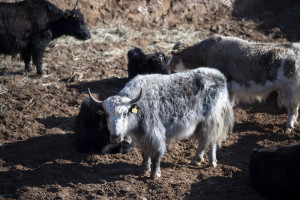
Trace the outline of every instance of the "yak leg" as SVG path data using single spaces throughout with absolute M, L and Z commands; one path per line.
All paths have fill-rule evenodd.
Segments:
M 154 142 L 155 145 L 152 147 L 152 151 L 151 160 L 152 164 L 151 173 L 151 177 L 155 179 L 159 178 L 161 176 L 160 167 L 160 161 L 166 150 L 166 146 L 164 138 L 162 138 L 158 135 L 160 134 L 153 134 L 159 136 L 155 138 L 153 142 Z
M 152 162 L 151 177 L 154 179 L 158 179 L 161 175 L 160 167 L 160 163 L 161 157 L 164 155 L 160 153 L 158 153 L 153 157 L 151 158 Z
M 34 65 L 36 65 L 37 74 L 40 75 L 44 74 L 43 73 L 42 66 L 43 57 L 44 53 L 44 49 L 36 49 L 33 53 L 33 55 L 32 56 Z
M 31 58 L 31 54 L 29 53 L 25 53 L 24 51 L 21 55 L 22 59 L 24 59 L 25 66 L 25 70 L 30 71 L 32 71 L 32 69 L 30 65 Z
M 214 142 L 212 142 L 210 146 L 211 147 L 210 152 L 210 161 L 213 167 L 216 167 L 217 165 L 216 153 L 217 149 L 217 144 Z
M 52 36 L 51 32 L 50 31 L 46 31 L 42 34 L 37 36 L 37 38 L 32 38 L 35 39 L 36 39 L 37 42 L 33 44 L 34 47 L 32 52 L 32 56 L 33 62 L 36 66 L 38 76 L 43 74 L 42 65 L 44 53 L 46 47 L 51 40 Z
M 150 155 L 147 153 L 142 152 L 143 161 L 142 164 L 142 174 L 146 174 L 150 172 L 151 170 L 150 166 L 151 164 Z
M 192 164 L 195 165 L 200 165 L 204 160 L 204 155 L 209 144 L 206 140 L 202 138 L 202 141 L 198 140 L 198 147 L 195 155 L 192 161 Z
M 289 132 L 292 130 L 297 123 L 298 114 L 298 110 L 299 106 L 297 105 L 292 105 L 288 106 L 288 120 L 286 124 L 286 131 Z

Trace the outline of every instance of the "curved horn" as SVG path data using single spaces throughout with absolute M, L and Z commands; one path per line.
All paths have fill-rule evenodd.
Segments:
M 102 104 L 103 101 L 100 101 L 94 98 L 91 93 L 89 88 L 88 87 L 89 96 L 92 100 L 94 103 L 98 104 Z
M 142 87 L 140 90 L 139 96 L 138 94 L 138 98 L 137 96 L 136 98 L 131 100 L 131 101 L 128 103 L 133 104 L 139 101 L 142 95 Z
M 76 11 L 78 5 L 78 1 L 80 0 L 77 0 L 75 6 L 73 10 Z

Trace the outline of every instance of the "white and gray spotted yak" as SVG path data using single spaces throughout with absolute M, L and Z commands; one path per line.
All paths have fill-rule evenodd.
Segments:
M 288 112 L 288 119 L 286 123 L 286 130 L 291 131 L 297 123 L 300 93 L 300 52 L 295 43 L 291 44 L 261 43 L 250 42 L 234 37 L 226 37 L 217 35 L 210 37 L 192 46 L 183 41 L 179 41 L 174 47 L 172 52 L 172 56 L 169 60 L 167 66 L 167 70 L 172 71 L 182 71 L 188 69 L 193 69 L 201 66 L 205 66 L 215 68 L 221 71 L 226 76 L 228 83 L 228 87 L 232 102 L 234 99 L 246 102 L 251 102 L 254 100 L 264 100 L 272 91 L 278 91 L 278 105 L 286 108 Z

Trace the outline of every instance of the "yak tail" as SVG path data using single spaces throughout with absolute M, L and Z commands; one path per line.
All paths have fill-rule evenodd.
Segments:
M 217 140 L 217 144 L 220 148 L 222 146 L 222 142 L 226 140 L 228 133 L 230 133 L 233 131 L 234 123 L 234 114 L 233 109 L 230 103 L 231 102 L 226 102 L 222 110 L 221 116 L 222 119 L 219 125 L 220 125 L 220 134 Z

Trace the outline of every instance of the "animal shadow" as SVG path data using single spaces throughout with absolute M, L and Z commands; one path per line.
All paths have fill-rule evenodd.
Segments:
M 300 13 L 299 15 L 300 6 L 299 1 L 290 0 L 284 1 L 279 0 L 269 1 L 248 1 L 238 0 L 234 1 L 232 14 L 237 20 L 246 21 L 254 21 L 259 24 L 258 30 L 264 34 L 273 36 L 273 38 L 279 38 L 283 37 L 287 38 L 290 42 L 295 42 L 299 41 L 300 35 L 299 36 L 300 26 L 295 26 L 295 23 L 290 22 L 296 22 L 300 20 Z
M 44 118 L 38 118 L 36 119 L 37 121 L 45 126 L 45 128 L 50 129 L 55 128 L 59 128 L 66 131 L 67 130 L 72 130 L 74 129 L 74 125 L 75 117 L 55 117 L 53 114 L 52 116 Z
M 85 82 L 85 81 L 79 83 L 68 85 L 67 87 L 71 88 L 75 88 L 78 92 L 82 93 L 86 93 L 88 91 L 88 87 L 90 89 L 92 93 L 98 93 L 100 99 L 106 98 L 110 96 L 115 95 L 122 89 L 129 80 L 128 78 L 114 78 L 103 79 L 98 81 Z
M 6 170 L 0 170 L 0 195 L 4 194 L 8 197 L 18 199 L 18 192 L 21 194 L 25 187 L 39 187 L 42 185 L 58 185 L 62 187 L 70 186 L 71 188 L 73 183 L 92 184 L 101 184 L 99 181 L 104 183 L 119 180 L 121 175 L 131 174 L 135 171 L 137 171 L 138 166 L 130 164 L 117 160 L 112 163 L 105 163 L 102 158 L 106 157 L 111 155 L 83 154 L 77 154 L 74 144 L 75 142 L 75 134 L 69 133 L 71 134 L 52 134 L 28 139 L 24 141 L 13 142 L 0 147 L 0 154 L 1 168 Z M 114 158 L 119 156 L 122 157 L 122 154 L 114 154 Z

